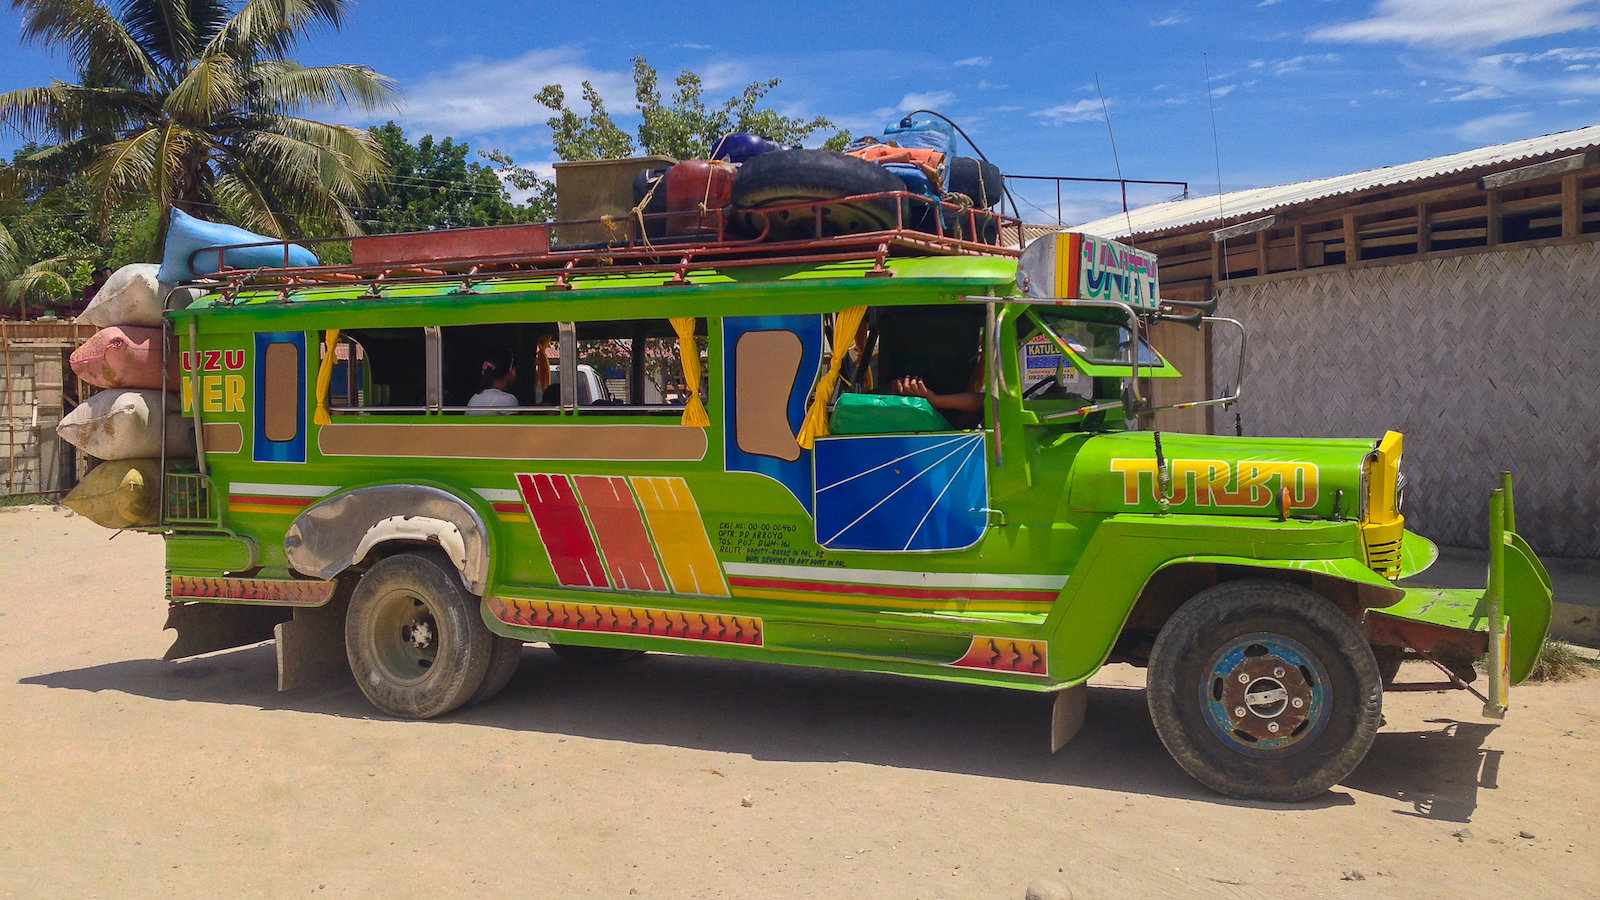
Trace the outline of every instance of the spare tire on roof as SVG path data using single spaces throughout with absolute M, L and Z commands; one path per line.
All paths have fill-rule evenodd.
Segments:
M 1004 190 L 1003 174 L 999 167 L 989 162 L 969 157 L 957 157 L 952 159 L 948 191 L 967 195 L 977 205 L 983 208 L 992 208 L 999 202 Z
M 807 209 L 761 212 L 761 208 L 808 201 L 830 200 L 849 196 L 906 190 L 902 180 L 879 165 L 832 151 L 803 149 L 774 151 L 751 158 L 741 166 L 733 189 L 734 225 L 749 235 L 757 235 L 770 219 L 769 238 L 780 240 L 804 239 L 815 236 L 814 213 Z M 895 227 L 897 220 L 894 199 L 883 199 L 822 207 L 823 236 L 831 236 L 882 230 Z

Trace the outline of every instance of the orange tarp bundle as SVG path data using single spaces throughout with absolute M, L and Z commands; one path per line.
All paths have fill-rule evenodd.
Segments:
M 935 185 L 943 189 L 943 180 L 942 176 L 945 154 L 941 151 L 929 148 L 911 148 L 901 147 L 896 144 L 879 142 L 846 151 L 848 155 L 881 165 L 888 164 L 907 164 L 916 166 L 924 171 Z

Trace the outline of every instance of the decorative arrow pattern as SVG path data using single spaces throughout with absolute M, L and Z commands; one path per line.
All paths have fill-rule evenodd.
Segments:
M 974 636 L 965 655 L 949 664 L 954 667 L 989 670 L 1039 676 L 1048 676 L 1047 655 L 1047 642 L 1032 640 L 981 636 Z
M 489 599 L 491 612 L 502 622 L 516 626 L 562 630 L 644 635 L 663 638 L 763 646 L 763 621 L 757 617 L 646 608 L 629 606 L 521 599 L 495 596 Z
M 313 607 L 325 604 L 332 598 L 336 585 L 335 581 L 201 577 L 178 575 L 170 575 L 168 581 L 168 599 L 172 602 L 198 600 Z

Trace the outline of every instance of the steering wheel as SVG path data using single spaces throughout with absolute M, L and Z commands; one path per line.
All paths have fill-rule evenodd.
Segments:
M 1022 394 L 1022 399 L 1031 399 L 1037 394 L 1052 388 L 1061 386 L 1054 375 L 1052 374 L 1024 390 Z

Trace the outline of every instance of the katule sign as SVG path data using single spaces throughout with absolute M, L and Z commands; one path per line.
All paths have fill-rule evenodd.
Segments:
M 1029 297 L 1122 302 L 1137 309 L 1154 310 L 1160 302 L 1157 255 L 1112 240 L 1080 233 L 1058 233 L 1040 238 L 1028 246 L 1020 259 L 1018 280 L 1023 292 Z

